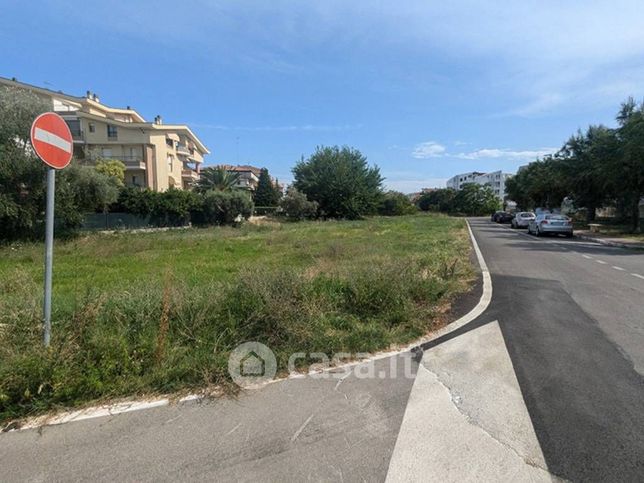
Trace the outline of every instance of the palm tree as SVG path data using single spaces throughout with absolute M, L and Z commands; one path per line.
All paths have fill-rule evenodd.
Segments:
M 196 186 L 196 190 L 202 192 L 213 190 L 218 191 L 231 191 L 235 189 L 239 179 L 239 173 L 227 171 L 224 167 L 216 166 L 218 167 L 208 167 L 201 170 L 200 177 Z

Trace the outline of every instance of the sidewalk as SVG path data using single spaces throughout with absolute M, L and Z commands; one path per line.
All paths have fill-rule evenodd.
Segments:
M 594 233 L 587 230 L 575 231 L 575 236 L 584 240 L 596 242 L 604 245 L 624 248 L 639 249 L 644 250 L 644 242 L 639 241 L 628 238 L 622 238 L 600 233 Z

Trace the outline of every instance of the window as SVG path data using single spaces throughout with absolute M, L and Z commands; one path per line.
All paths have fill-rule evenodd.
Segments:
M 103 158 L 111 158 L 112 156 L 112 149 L 110 148 L 102 148 L 102 153 L 101 153 Z
M 108 139 L 117 139 L 117 127 L 113 125 L 109 125 L 108 123 L 107 128 L 107 133 Z
M 91 133 L 95 133 L 95 124 L 90 122 L 89 125 L 89 132 Z
M 138 177 L 135 175 L 133 175 L 132 178 L 132 185 L 137 186 L 139 185 L 138 181 Z
M 168 169 L 169 171 L 173 171 L 173 157 L 172 155 L 168 155 L 167 158 L 168 165 Z
M 71 133 L 74 138 L 82 136 L 81 135 L 80 121 L 77 119 L 67 119 L 66 122 L 69 128 Z
M 174 147 L 174 141 L 171 139 L 170 138 L 166 138 L 166 145 L 169 147 Z

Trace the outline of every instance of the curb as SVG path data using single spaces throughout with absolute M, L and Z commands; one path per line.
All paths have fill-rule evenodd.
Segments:
M 607 246 L 622 248 L 640 250 L 644 250 L 644 244 L 638 243 L 637 242 L 631 243 L 622 243 L 594 237 L 586 235 L 582 235 L 576 234 L 575 237 L 580 239 L 597 243 Z

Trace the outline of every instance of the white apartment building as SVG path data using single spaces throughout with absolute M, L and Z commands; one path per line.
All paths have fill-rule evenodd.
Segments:
M 447 187 L 457 190 L 461 190 L 462 186 L 468 183 L 472 183 L 480 185 L 489 185 L 493 190 L 496 196 L 502 200 L 506 197 L 505 186 L 505 181 L 513 175 L 499 171 L 489 172 L 491 173 L 475 172 L 463 173 L 452 177 L 447 182 Z

